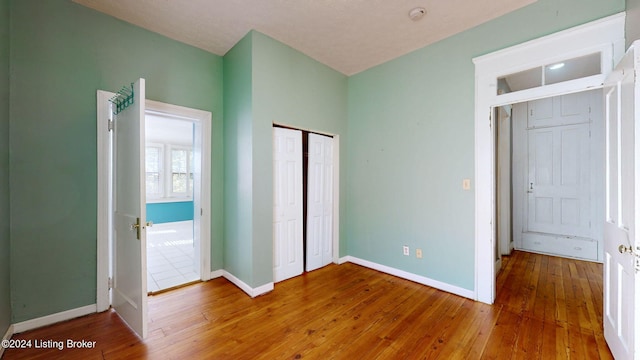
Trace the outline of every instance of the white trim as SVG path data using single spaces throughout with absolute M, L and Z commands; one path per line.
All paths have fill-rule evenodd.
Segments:
M 475 169 L 476 190 L 475 195 L 475 299 L 492 305 L 495 299 L 495 261 L 494 257 L 495 237 L 495 181 L 494 146 L 495 140 L 492 128 L 494 121 L 492 107 L 514 102 L 525 101 L 601 87 L 603 78 L 612 70 L 614 65 L 624 55 L 624 31 L 625 13 L 620 13 L 611 16 L 473 59 L 475 66 Z M 602 76 L 595 76 L 503 95 L 497 95 L 497 78 L 506 74 L 549 64 L 555 61 L 592 53 L 599 48 L 601 55 Z
M 224 270 L 220 269 L 219 270 L 211 271 L 209 279 L 213 279 L 217 278 L 225 276 L 224 275 Z
M 340 265 L 348 262 L 350 262 L 351 256 L 343 256 L 345 257 L 340 257 L 336 263 Z
M 10 324 L 6 332 L 1 340 L 3 342 L 6 340 L 10 340 L 14 333 L 14 325 Z M 0 347 L 0 358 L 2 358 L 5 348 L 1 346 Z
M 19 333 L 50 325 L 60 322 L 95 313 L 97 312 L 97 305 L 95 304 L 85 306 L 37 318 L 13 324 L 13 329 L 14 333 Z
M 440 290 L 467 298 L 474 299 L 476 295 L 474 291 L 455 286 L 445 283 L 426 277 L 415 274 L 402 270 L 379 264 L 351 256 L 347 256 L 340 259 L 341 263 L 349 262 L 392 275 L 401 278 L 408 280 Z
M 225 278 L 235 285 L 251 297 L 254 298 L 258 296 L 262 295 L 271 291 L 273 291 L 274 287 L 274 283 L 272 282 L 262 285 L 254 289 L 232 274 L 225 270 L 222 270 L 223 276 Z
M 106 311 L 110 306 L 109 285 L 108 287 L 110 273 L 109 252 L 110 224 L 109 225 L 110 214 L 109 189 L 110 179 L 109 168 L 110 164 L 109 133 L 104 115 L 109 113 L 108 100 L 115 95 L 115 93 L 99 90 L 97 92 L 97 202 L 97 292 L 96 301 L 97 311 Z
M 116 94 L 98 89 L 97 94 L 97 179 L 97 269 L 96 307 L 98 312 L 107 310 L 110 306 L 110 293 L 108 285 L 110 270 L 109 238 L 111 230 L 109 224 L 110 213 L 109 204 L 109 168 L 110 164 L 109 133 L 105 116 L 109 114 L 108 99 Z M 211 269 L 211 168 L 211 125 L 212 117 L 211 112 L 164 103 L 147 99 L 145 103 L 147 111 L 157 116 L 169 113 L 188 120 L 194 121 L 201 126 L 202 142 L 202 153 L 207 154 L 206 161 L 202 161 L 201 168 L 201 173 L 209 176 L 202 176 L 201 192 L 200 197 L 201 202 L 199 206 L 202 210 L 200 229 L 200 253 L 207 255 L 201 257 L 200 272 L 201 280 L 206 281 L 210 279 Z M 194 210 L 194 223 L 198 212 Z
M 339 259 L 340 229 L 339 225 L 340 213 L 339 208 L 340 210 L 340 170 L 340 135 L 334 135 L 333 138 L 333 207 L 333 240 L 332 244 L 333 256 L 333 262 L 338 263 Z

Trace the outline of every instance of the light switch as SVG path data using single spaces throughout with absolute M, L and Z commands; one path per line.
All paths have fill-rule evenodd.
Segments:
M 462 186 L 464 190 L 470 190 L 471 186 L 471 180 L 469 179 L 463 179 Z

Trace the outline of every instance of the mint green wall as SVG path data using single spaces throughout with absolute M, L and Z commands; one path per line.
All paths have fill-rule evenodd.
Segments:
M 140 77 L 146 78 L 147 97 L 154 100 L 211 111 L 213 115 L 212 134 L 212 269 L 221 268 L 222 227 L 222 58 L 136 27 L 65 0 L 22 0 L 11 2 L 11 106 L 10 110 L 11 262 L 11 288 L 14 323 L 95 303 L 96 295 L 96 90 L 101 89 L 114 91 Z
M 346 189 L 348 226 L 347 233 L 349 255 L 407 271 L 470 290 L 474 290 L 474 192 L 462 190 L 462 179 L 474 177 L 474 57 L 622 11 L 625 5 L 624 0 L 607 1 L 595 0 L 539 0 L 534 4 L 356 75 L 349 78 L 348 176 Z M 412 257 L 402 256 L 402 245 L 411 246 Z M 424 256 L 421 260 L 415 258 L 415 248 L 422 248 Z
M 272 127 L 273 123 L 341 135 L 341 151 L 346 155 L 347 78 L 297 51 L 263 34 L 253 31 L 248 34 L 224 57 L 225 95 L 225 268 L 250 286 L 257 287 L 273 281 L 273 170 Z M 341 183 L 345 184 L 346 168 L 343 163 Z
M 640 39 L 640 0 L 626 0 L 626 12 L 627 10 L 626 19 L 626 39 L 627 47 L 634 41 Z
M 347 121 L 347 77 L 323 65 L 303 54 L 267 36 L 253 31 L 253 109 L 254 121 L 253 144 L 254 197 L 253 210 L 254 265 L 255 285 L 260 285 L 272 281 L 273 261 L 273 138 L 272 127 L 273 123 L 283 124 L 298 128 L 340 135 L 340 152 L 344 160 L 341 164 L 340 172 L 342 185 L 346 187 Z M 343 195 L 341 199 L 341 224 L 346 227 L 346 199 Z M 345 253 L 346 238 L 342 237 L 341 254 Z
M 9 211 L 9 107 L 9 0 L 0 0 L 0 338 L 5 334 L 11 323 L 10 278 L 10 260 L 9 256 L 10 248 L 9 225 L 10 218 Z
M 253 226 L 252 209 L 252 173 L 252 133 L 253 129 L 252 108 L 252 37 L 248 35 L 235 45 L 224 57 L 224 165 L 224 211 L 225 215 L 224 236 L 224 268 L 232 274 L 248 284 L 253 284 L 253 247 L 252 230 Z

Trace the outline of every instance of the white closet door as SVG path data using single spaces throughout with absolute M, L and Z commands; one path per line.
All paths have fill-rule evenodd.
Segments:
M 333 206 L 333 138 L 315 134 L 309 134 L 308 190 L 307 195 L 307 271 L 315 270 L 332 262 Z
M 274 127 L 273 133 L 274 159 L 274 224 L 273 228 L 274 234 L 274 283 L 299 275 L 303 272 L 303 225 L 302 170 L 302 131 Z

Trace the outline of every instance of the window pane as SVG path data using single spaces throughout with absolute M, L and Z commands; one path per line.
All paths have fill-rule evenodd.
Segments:
M 174 172 L 187 173 L 187 150 L 180 150 L 172 149 L 171 155 L 172 159 L 172 171 Z
M 498 78 L 498 95 L 532 88 L 542 86 L 542 68 L 540 67 L 535 68 Z
M 154 196 L 161 195 L 162 191 L 160 179 L 161 157 L 161 147 L 146 147 L 145 152 L 145 160 L 146 182 L 146 194 L 150 196 Z
M 188 150 L 180 149 L 172 149 L 171 153 L 172 173 L 172 187 L 171 191 L 174 193 L 182 193 L 186 194 L 188 189 L 187 175 L 188 167 Z
M 150 195 L 161 194 L 160 179 L 160 174 L 157 172 L 147 172 L 146 175 L 146 193 Z
M 187 191 L 187 178 L 186 173 L 172 173 L 172 192 L 177 193 L 186 193 Z
M 601 58 L 600 53 L 596 53 L 564 61 L 545 66 L 545 84 L 552 84 L 581 78 L 599 74 L 601 73 Z

